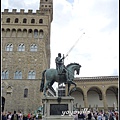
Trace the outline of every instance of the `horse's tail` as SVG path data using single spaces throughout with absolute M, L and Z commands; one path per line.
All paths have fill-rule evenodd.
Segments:
M 46 70 L 45 69 L 42 73 L 42 78 L 40 88 L 40 92 L 44 92 L 43 91 L 45 80 L 45 74 Z

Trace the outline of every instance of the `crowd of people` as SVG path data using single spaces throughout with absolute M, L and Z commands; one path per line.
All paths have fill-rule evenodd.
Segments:
M 105 112 L 99 111 L 101 112 L 97 111 L 93 111 L 95 112 L 89 111 L 85 112 L 83 112 L 78 114 L 77 112 L 75 116 L 74 115 L 74 120 L 119 120 L 118 115 L 119 117 L 119 115 L 118 111 L 109 111 Z
M 99 111 L 101 112 L 96 111 L 92 112 L 93 111 L 89 111 L 85 112 L 77 113 L 74 115 L 74 120 L 119 120 L 119 112 L 117 111 L 109 111 L 105 112 Z M 39 113 L 35 114 L 30 113 L 26 114 L 19 112 L 17 113 L 15 110 L 13 113 L 9 112 L 5 113 L 7 112 L 2 112 L 2 120 L 43 120 L 38 118 L 38 114 Z
M 37 113 L 36 115 L 31 113 L 26 114 L 19 112 L 17 113 L 15 110 L 14 113 L 8 112 L 2 112 L 2 120 L 38 120 L 37 116 L 39 115 Z

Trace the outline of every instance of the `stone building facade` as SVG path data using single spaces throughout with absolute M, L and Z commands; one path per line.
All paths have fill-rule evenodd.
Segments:
M 93 110 L 94 109 L 103 110 L 101 109 L 108 110 L 118 110 L 119 101 L 118 96 L 118 76 L 98 76 L 94 77 L 83 77 L 75 78 L 75 83 L 77 84 L 77 88 L 76 91 L 72 91 L 73 88 L 71 86 L 71 96 L 73 96 L 75 98 L 74 103 L 75 107 L 79 108 L 77 109 L 84 108 L 88 108 Z
M 5 111 L 9 111 L 13 112 L 14 110 L 24 112 L 33 112 L 39 108 L 42 104 L 42 94 L 40 91 L 40 82 L 42 77 L 42 73 L 45 69 L 50 68 L 50 60 L 51 56 L 50 47 L 50 41 L 51 23 L 53 19 L 53 0 L 40 0 L 40 8 L 34 14 L 31 9 L 26 12 L 22 8 L 19 13 L 15 8 L 10 12 L 6 8 L 2 14 L 2 20 L 1 18 L 2 24 L 2 61 L 1 59 L 2 65 L 2 100 Z M 118 76 L 108 76 L 104 77 L 76 78 L 75 81 L 78 87 L 76 91 L 72 91 L 72 86 L 71 89 L 71 95 L 75 97 L 75 104 L 79 103 L 77 107 L 89 107 L 94 105 L 93 103 L 89 103 L 88 99 L 93 98 L 91 91 L 96 91 L 103 102 L 103 104 L 99 101 L 97 101 L 101 103 L 97 107 L 108 109 L 106 108 L 110 108 L 112 103 L 108 104 L 107 105 L 106 96 L 109 91 L 113 91 L 115 95 L 116 99 L 115 103 L 117 104 L 118 89 L 117 84 L 118 86 Z M 96 102 L 97 94 L 94 99 Z M 98 103 L 94 104 L 97 105 Z
M 5 99 L 5 109 L 8 111 L 18 110 L 25 111 L 33 111 L 37 109 L 42 103 L 41 102 L 40 83 L 41 77 L 42 75 L 42 71 L 50 67 L 50 59 L 51 55 L 50 46 L 50 38 L 51 24 L 53 17 L 53 0 L 41 0 L 40 3 L 40 7 L 34 14 L 32 10 L 28 10 L 28 12 L 25 12 L 23 8 L 18 13 L 16 9 L 14 9 L 10 13 L 8 9 L 4 9 L 4 12 L 2 12 L 2 20 L 1 18 L 2 24 L 2 61 L 1 59 L 2 65 L 2 95 Z

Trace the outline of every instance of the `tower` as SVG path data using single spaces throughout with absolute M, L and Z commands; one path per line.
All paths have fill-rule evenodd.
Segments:
M 39 9 L 45 13 L 51 14 L 50 15 L 51 19 L 51 23 L 53 19 L 53 0 L 40 0 L 40 8 Z
M 50 67 L 50 34 L 52 18 L 53 12 L 52 14 L 52 9 L 53 3 L 49 1 L 45 0 L 40 0 L 40 9 L 35 11 L 35 14 L 32 10 L 28 10 L 28 12 L 26 12 L 22 8 L 18 13 L 17 9 L 12 9 L 12 13 L 11 11 L 10 13 L 8 9 L 4 9 L 4 12 L 2 12 L 2 89 L 2 95 L 5 99 L 5 107 L 4 105 L 5 110 L 13 112 L 14 110 L 24 112 L 32 112 L 38 108 L 42 103 L 41 98 L 42 95 L 39 90 L 40 88 L 40 83 L 42 75 L 42 71 Z M 44 9 L 41 5 L 43 5 L 45 4 L 49 5 L 50 9 Z
M 48 16 L 48 21 L 47 21 L 49 24 L 49 28 L 48 26 L 49 30 L 48 31 L 52 30 L 51 29 L 51 23 L 53 19 L 53 0 L 40 0 L 40 7 L 39 8 L 41 13 Z M 50 51 L 50 43 L 49 39 L 46 43 L 46 47 L 47 51 Z M 48 52 L 47 54 L 48 58 L 48 62 L 50 62 L 50 58 L 49 60 L 50 56 L 50 53 Z M 50 32 L 49 32 L 46 37 L 49 38 L 50 38 Z M 49 67 L 50 67 L 50 66 L 49 65 Z

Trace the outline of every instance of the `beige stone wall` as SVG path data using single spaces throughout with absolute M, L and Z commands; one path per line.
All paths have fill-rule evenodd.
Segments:
M 13 79 L 13 74 L 16 69 L 21 69 L 24 74 L 23 75 L 23 79 L 27 79 L 27 75 L 26 75 L 30 69 L 34 69 L 37 72 L 36 77 L 37 79 L 41 77 L 40 75 L 42 71 L 50 66 L 50 48 L 45 46 L 50 46 L 50 25 L 51 23 L 48 15 L 43 15 L 35 13 L 28 14 L 28 13 L 20 14 L 22 13 L 16 12 L 14 15 L 12 10 L 12 12 L 11 12 L 6 12 L 8 13 L 3 12 L 2 17 L 2 57 L 2 68 L 5 69 L 9 69 L 10 71 L 10 79 Z M 32 52 L 30 51 L 30 47 L 32 44 L 36 44 L 37 46 L 37 50 L 36 52 Z M 25 45 L 25 51 L 22 52 L 18 51 L 18 47 L 21 43 Z M 6 47 L 8 44 L 12 44 L 13 46 L 13 51 L 6 51 Z M 37 38 L 34 37 L 34 30 L 38 30 L 38 34 Z M 40 34 L 40 30 L 43 30 L 43 35 L 41 38 Z M 6 23 L 6 19 L 9 18 L 10 18 L 10 23 Z M 27 23 L 23 23 L 23 19 L 25 18 L 27 19 Z M 35 18 L 35 23 L 31 23 L 31 19 Z M 18 23 L 15 23 L 15 18 L 18 18 Z M 43 19 L 43 23 L 39 23 L 40 18 L 41 19 Z M 29 30 L 32 30 L 32 33 L 29 32 Z
M 10 111 L 15 111 L 13 110 L 19 111 L 19 110 L 23 112 L 34 112 L 42 103 L 41 99 L 42 95 L 40 91 L 39 92 L 40 86 L 40 80 L 6 80 L 2 82 L 3 89 L 2 90 L 2 96 L 5 97 L 5 110 Z M 28 96 L 26 99 L 24 96 L 24 89 L 27 88 L 28 90 Z M 10 85 L 10 89 L 9 87 Z

